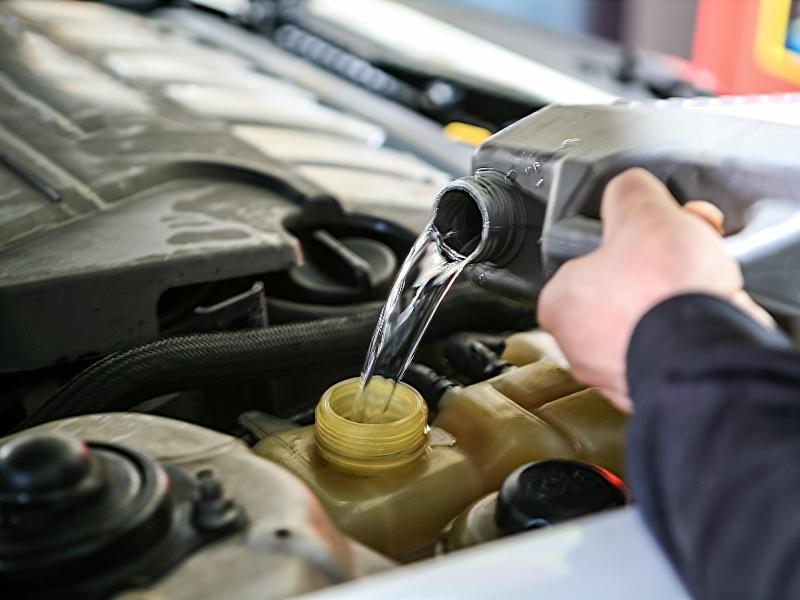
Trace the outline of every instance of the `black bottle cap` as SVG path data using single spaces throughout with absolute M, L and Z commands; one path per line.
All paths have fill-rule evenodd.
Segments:
M 554 459 L 536 462 L 520 467 L 505 479 L 498 496 L 495 518 L 498 528 L 506 535 L 550 525 L 584 515 L 624 505 L 628 500 L 627 490 L 620 479 L 608 471 L 599 467 L 571 460 Z

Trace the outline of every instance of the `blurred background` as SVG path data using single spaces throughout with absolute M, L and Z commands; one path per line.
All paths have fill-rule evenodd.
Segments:
M 697 12 L 698 0 L 532 0 L 519 2 L 514 0 L 437 0 L 430 2 L 409 2 L 407 4 L 448 5 L 465 9 L 464 21 L 469 20 L 471 14 L 474 19 L 481 19 L 478 11 L 490 11 L 500 16 L 521 19 L 534 24 L 558 31 L 585 33 L 654 50 L 671 53 L 688 58 L 691 54 L 692 47 L 693 27 Z

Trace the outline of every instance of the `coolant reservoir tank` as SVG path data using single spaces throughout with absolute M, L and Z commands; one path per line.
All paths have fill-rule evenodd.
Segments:
M 451 390 L 444 395 L 434 424 L 450 432 L 479 468 L 487 491 L 497 489 L 505 477 L 522 464 L 548 458 L 571 458 L 596 464 L 624 476 L 624 443 L 627 418 L 596 390 L 582 388 L 566 371 L 547 361 L 538 361 L 517 369 L 513 369 L 489 381 L 464 388 Z
M 309 484 L 336 523 L 346 532 L 369 546 L 393 557 L 408 558 L 414 552 L 433 544 L 444 525 L 470 502 L 482 493 L 481 480 L 473 464 L 457 445 L 454 437 L 437 427 L 429 428 L 427 422 L 427 408 L 421 396 L 410 386 L 399 383 L 388 409 L 377 423 L 362 423 L 354 419 L 354 400 L 361 380 L 355 378 L 338 383 L 325 392 L 316 409 L 316 425 L 285 432 L 262 440 L 254 449 L 257 454 L 280 464 L 294 472 Z
M 534 330 L 511 334 L 505 341 L 505 347 L 502 354 L 502 359 L 515 366 L 521 366 L 545 359 L 562 366 L 567 364 L 566 359 L 554 338 L 549 334 L 540 330 Z
M 498 488 L 506 477 L 518 467 L 535 460 L 558 458 L 588 461 L 622 474 L 625 418 L 594 390 L 585 390 L 562 367 L 543 359 L 509 371 L 489 381 L 448 391 L 442 398 L 436 418 L 428 429 L 426 407 L 420 395 L 406 384 L 400 384 L 383 418 L 378 423 L 363 423 L 354 418 L 353 402 L 360 380 L 342 381 L 326 391 L 316 409 L 316 425 L 285 431 L 260 441 L 254 452 L 293 471 L 310 485 L 336 524 L 353 538 L 400 560 L 433 547 L 441 530 L 469 503 Z

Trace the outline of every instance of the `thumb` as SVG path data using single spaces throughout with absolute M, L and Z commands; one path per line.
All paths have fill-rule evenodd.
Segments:
M 777 326 L 774 320 L 768 312 L 754 301 L 744 290 L 741 290 L 730 299 L 732 303 L 751 316 L 755 320 L 764 327 L 768 329 L 775 329 Z
M 644 230 L 660 222 L 662 223 L 680 214 L 680 207 L 667 188 L 653 175 L 641 168 L 635 168 L 624 172 L 610 181 L 604 192 L 601 209 L 601 215 L 603 223 L 604 239 L 612 238 L 624 229 Z

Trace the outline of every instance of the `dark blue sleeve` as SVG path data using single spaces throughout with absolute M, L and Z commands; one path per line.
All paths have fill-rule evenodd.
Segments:
M 628 478 L 643 516 L 696 600 L 769 599 L 800 599 L 800 358 L 782 333 L 766 329 L 726 301 L 712 296 L 693 294 L 671 298 L 651 310 L 636 327 L 629 346 L 627 361 L 629 388 L 635 407 L 628 448 Z

